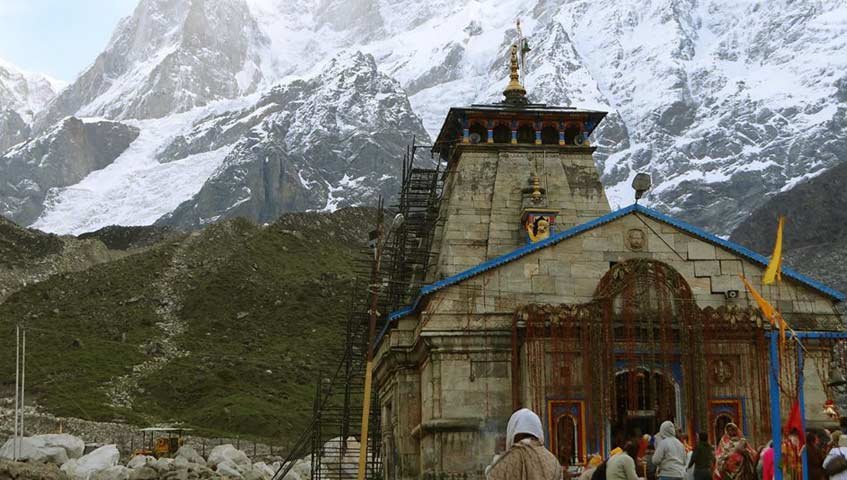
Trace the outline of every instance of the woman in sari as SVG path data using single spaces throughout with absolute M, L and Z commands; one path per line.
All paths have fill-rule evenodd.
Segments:
M 755 480 L 757 456 L 755 451 L 748 443 L 741 433 L 740 429 L 734 423 L 728 423 L 725 428 L 725 432 L 715 452 L 716 460 L 715 480 Z

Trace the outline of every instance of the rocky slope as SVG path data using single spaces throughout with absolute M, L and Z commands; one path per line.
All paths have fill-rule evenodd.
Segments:
M 212 436 L 236 434 L 273 439 L 275 443 L 293 441 L 309 419 L 315 379 L 337 364 L 337 354 L 343 342 L 354 260 L 362 247 L 373 212 L 360 209 L 342 209 L 332 213 L 290 214 L 263 228 L 242 219 L 223 221 L 193 233 L 168 234 L 151 246 L 127 251 L 122 258 L 77 272 L 62 273 L 21 289 L 0 304 L 0 318 L 22 320 L 28 327 L 29 352 L 28 398 L 58 415 L 139 424 L 181 420 Z M 7 319 L 0 326 L 0 377 L 12 379 L 12 354 L 13 324 Z M 158 233 L 154 232 L 128 234 L 128 244 Z M 113 232 L 99 232 L 99 238 L 123 238 Z
M 93 265 L 113 260 L 128 255 L 130 251 L 110 250 L 103 242 L 93 239 L 77 239 L 70 237 L 62 237 L 20 227 L 0 216 L 0 303 L 18 290 L 45 280 L 57 274 L 84 270 Z
M 784 262 L 799 271 L 847 293 L 847 188 L 847 161 L 829 169 L 818 176 L 770 198 L 764 205 L 752 213 L 732 234 L 731 239 L 759 252 L 770 252 L 773 247 L 774 236 L 779 214 L 786 217 L 784 229 Z

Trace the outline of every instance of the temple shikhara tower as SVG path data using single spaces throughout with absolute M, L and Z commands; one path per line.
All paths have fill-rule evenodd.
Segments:
M 729 421 L 738 424 L 756 446 L 771 438 L 773 421 L 784 421 L 796 397 L 804 405 L 807 425 L 831 425 L 822 407 L 831 394 L 828 379 L 832 344 L 845 328 L 835 308 L 845 295 L 784 267 L 779 284 L 761 285 L 768 258 L 637 203 L 612 212 L 596 169 L 590 137 L 605 116 L 605 112 L 529 103 L 518 75 L 517 45 L 512 48 L 512 75 L 501 103 L 451 108 L 432 149 L 446 164 L 438 216 L 431 232 L 433 259 L 409 305 L 388 314 L 388 324 L 377 340 L 374 372 L 381 417 L 381 453 L 386 479 L 481 479 L 494 454 L 502 447 L 507 419 L 517 408 L 532 408 L 544 421 L 547 445 L 564 466 L 580 463 L 591 453 L 608 451 L 623 439 L 642 433 L 654 434 L 662 421 L 671 420 L 687 435 L 706 430 L 714 440 Z M 803 351 L 791 339 L 780 347 L 775 330 L 744 287 L 741 275 L 775 306 L 802 339 Z M 773 354 L 778 355 L 779 371 L 773 371 Z

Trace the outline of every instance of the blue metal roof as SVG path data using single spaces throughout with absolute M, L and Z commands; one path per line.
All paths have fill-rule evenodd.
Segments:
M 418 295 L 412 304 L 388 314 L 388 322 L 376 338 L 378 342 L 390 327 L 391 323 L 414 312 L 418 307 L 425 296 L 537 251 L 578 235 L 594 228 L 611 222 L 626 215 L 637 212 L 655 220 L 671 225 L 700 239 L 721 247 L 762 266 L 768 266 L 769 258 L 755 252 L 733 242 L 723 239 L 685 222 L 678 220 L 642 205 L 633 204 L 564 231 L 555 233 L 545 240 L 520 247 L 506 254 L 487 261 L 454 275 L 432 283 L 421 288 Z M 845 301 L 845 294 L 786 267 L 781 268 L 782 275 L 814 289 L 840 302 Z

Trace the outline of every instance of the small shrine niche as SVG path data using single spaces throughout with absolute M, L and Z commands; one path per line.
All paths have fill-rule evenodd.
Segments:
M 523 196 L 523 208 L 521 218 L 521 225 L 524 230 L 529 244 L 547 239 L 554 231 L 556 218 L 558 210 L 547 207 L 546 190 L 541 184 L 541 178 L 534 172 L 528 180 L 528 186 L 522 190 Z

